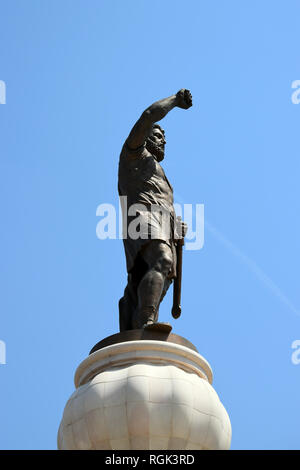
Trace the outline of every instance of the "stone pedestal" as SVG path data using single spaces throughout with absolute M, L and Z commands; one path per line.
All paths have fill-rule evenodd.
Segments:
M 192 344 L 179 336 L 171 334 L 164 338 L 161 335 L 141 330 L 133 330 L 108 337 L 94 347 L 91 353 L 79 366 L 75 374 L 75 383 L 76 389 L 66 404 L 58 434 L 58 449 L 87 450 L 91 449 L 136 450 L 142 449 L 157 450 L 225 449 L 229 449 L 231 440 L 231 425 L 228 415 L 212 385 L 212 371 L 207 361 L 200 355 Z

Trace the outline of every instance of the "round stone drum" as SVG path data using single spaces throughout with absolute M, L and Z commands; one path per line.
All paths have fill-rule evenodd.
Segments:
M 196 351 L 181 344 L 165 341 L 144 340 L 142 341 L 129 341 L 112 344 L 95 351 L 80 364 L 75 374 L 75 383 L 76 389 L 66 404 L 58 433 L 58 448 L 70 450 L 112 450 L 166 450 L 170 449 L 183 450 L 197 450 L 229 449 L 231 440 L 231 424 L 227 413 L 212 385 L 212 371 L 207 361 Z

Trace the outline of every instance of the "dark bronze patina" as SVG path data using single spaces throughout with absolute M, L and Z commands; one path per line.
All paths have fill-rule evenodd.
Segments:
M 124 244 L 128 276 L 128 282 L 123 295 L 119 302 L 119 315 L 120 331 L 135 330 L 143 328 L 161 330 L 162 334 L 169 334 L 171 325 L 158 323 L 158 316 L 159 306 L 173 280 L 175 279 L 172 314 L 174 318 L 178 318 L 181 312 L 180 306 L 182 245 L 187 228 L 186 224 L 177 219 L 173 205 L 173 189 L 166 176 L 160 162 L 164 159 L 166 139 L 163 129 L 156 123 L 162 119 L 175 107 L 186 109 L 192 107 L 192 96 L 188 89 L 181 89 L 178 93 L 154 103 L 144 111 L 132 129 L 124 144 L 120 155 L 118 188 L 123 212 L 123 225 L 125 229 Z M 131 236 L 130 225 L 138 215 L 140 230 L 139 237 Z M 130 214 L 128 209 L 137 204 L 141 205 L 135 214 Z M 124 199 L 126 195 L 126 207 L 124 207 Z

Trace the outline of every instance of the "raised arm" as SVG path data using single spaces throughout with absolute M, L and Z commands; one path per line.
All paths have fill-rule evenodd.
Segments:
M 151 132 L 153 124 L 161 120 L 175 107 L 179 107 L 183 109 L 187 109 L 192 106 L 192 96 L 189 90 L 185 89 L 181 89 L 178 93 L 167 98 L 158 101 L 154 103 L 143 112 L 141 116 L 132 129 L 126 141 L 129 148 L 133 150 L 143 145 Z

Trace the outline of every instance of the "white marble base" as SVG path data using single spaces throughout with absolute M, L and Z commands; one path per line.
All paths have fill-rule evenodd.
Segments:
M 229 449 L 231 440 L 231 425 L 228 415 L 212 385 L 212 371 L 207 361 L 196 352 L 184 346 L 164 341 L 129 341 L 108 346 L 93 353 L 79 365 L 75 375 L 75 383 L 76 389 L 66 404 L 58 434 L 58 448 L 72 450 L 118 449 L 129 450 L 147 449 L 151 450 L 186 449 Z

